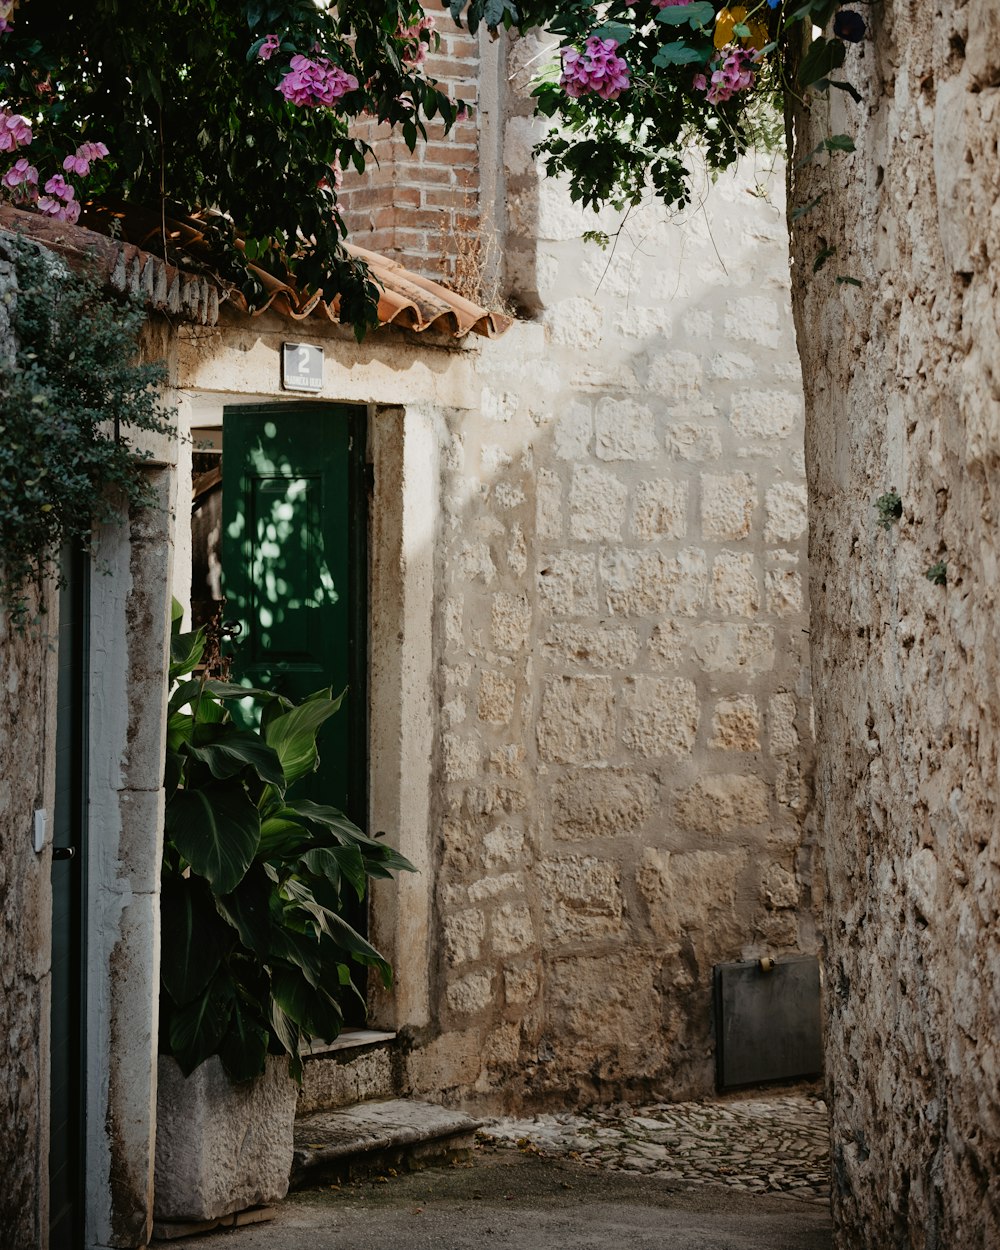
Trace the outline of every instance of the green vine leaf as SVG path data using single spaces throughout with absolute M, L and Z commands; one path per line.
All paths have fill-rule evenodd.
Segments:
M 682 42 L 672 42 L 663 46 L 653 59 L 653 64 L 659 67 L 688 64 L 703 63 L 710 54 L 691 47 Z
M 672 6 L 661 10 L 657 15 L 657 20 L 665 24 L 677 26 L 688 24 L 695 30 L 705 28 L 715 21 L 715 6 L 707 0 L 695 0 L 695 2 L 684 5 Z
M 799 84 L 803 87 L 816 84 L 822 79 L 827 78 L 832 70 L 840 68 L 843 64 L 846 56 L 845 46 L 840 40 L 820 38 L 813 42 L 802 61 L 799 72 Z

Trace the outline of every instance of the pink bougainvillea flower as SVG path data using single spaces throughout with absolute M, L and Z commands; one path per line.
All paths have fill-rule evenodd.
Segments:
M 574 48 L 563 48 L 562 53 L 562 73 L 559 84 L 572 98 L 578 98 L 588 93 L 594 93 L 604 99 L 615 99 L 630 85 L 629 68 L 625 60 L 617 55 L 618 42 L 612 39 L 603 40 L 593 35 L 586 42 L 583 53 Z
M 38 179 L 38 170 L 25 158 L 20 158 L 3 176 L 1 180 L 3 185 L 11 189 L 25 185 L 37 185 Z
M 108 155 L 108 148 L 102 143 L 85 142 L 79 146 L 74 154 L 70 154 L 64 159 L 62 168 L 66 171 L 83 176 L 89 175 L 92 162 L 102 159 Z
M 698 75 L 694 81 L 695 87 L 705 91 L 708 103 L 717 104 L 726 102 L 739 92 L 751 88 L 755 80 L 754 66 L 761 56 L 755 49 L 736 48 L 730 45 L 721 50 L 713 62 L 717 67 L 712 72 L 710 81 L 706 82 L 705 75 Z
M 653 7 L 660 9 L 682 5 L 684 5 L 690 2 L 690 0 L 651 0 Z
M 18 146 L 29 146 L 32 141 L 32 131 L 27 119 L 20 115 L 8 113 L 0 107 L 0 152 L 15 150 Z
M 274 34 L 268 34 L 258 49 L 257 53 L 258 59 L 267 62 L 275 52 L 279 50 L 280 46 L 280 40 L 278 36 Z
M 342 96 L 358 88 L 359 84 L 357 78 L 322 57 L 312 60 L 298 53 L 291 58 L 289 71 L 279 83 L 277 88 L 289 102 L 299 107 L 329 106 Z
M 55 174 L 46 181 L 44 189 L 47 196 L 56 196 L 67 202 L 72 201 L 75 195 L 75 190 L 71 185 L 67 184 L 61 174 Z
M 419 37 L 424 30 L 430 31 L 434 29 L 434 18 L 430 15 L 424 15 L 419 21 L 409 26 L 400 26 L 397 30 L 397 38 L 407 41 L 402 56 L 402 61 L 406 64 L 413 66 L 421 65 L 426 59 L 429 49 L 429 43 Z

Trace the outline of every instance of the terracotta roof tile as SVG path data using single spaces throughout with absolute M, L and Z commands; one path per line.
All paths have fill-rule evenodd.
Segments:
M 163 222 L 154 214 L 131 206 L 118 210 L 90 207 L 76 226 L 0 205 L 0 228 L 20 233 L 72 259 L 95 256 L 107 266 L 111 288 L 142 295 L 149 308 L 179 315 L 202 324 L 215 324 L 223 300 L 249 314 L 245 298 L 211 273 L 211 245 L 205 222 L 196 218 L 166 220 L 171 255 L 181 261 L 181 267 L 159 258 L 146 248 L 159 247 Z M 443 286 L 418 275 L 385 256 L 346 243 L 347 252 L 364 261 L 381 289 L 378 310 L 380 322 L 419 332 L 431 330 L 459 338 L 470 332 L 492 338 L 506 332 L 513 319 L 483 308 Z M 249 315 L 257 316 L 269 309 L 296 321 L 318 316 L 337 323 L 339 300 L 324 301 L 322 293 L 302 297 L 291 280 L 282 280 L 250 263 L 250 267 L 264 285 L 267 300 Z M 121 238 L 108 237 L 112 220 L 117 222 Z

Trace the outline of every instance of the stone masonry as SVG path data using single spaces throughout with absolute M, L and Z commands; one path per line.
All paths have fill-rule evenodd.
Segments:
M 557 182 L 541 178 L 530 150 L 540 134 L 518 101 L 540 47 L 527 38 L 512 47 L 513 112 L 505 129 L 508 285 L 513 299 L 536 316 L 481 353 L 477 409 L 457 410 L 440 425 L 444 529 L 437 541 L 438 743 L 434 1019 L 409 1059 L 414 1092 L 497 1108 L 592 1100 L 654 1089 L 676 1099 L 713 1091 L 712 966 L 721 960 L 817 949 L 811 822 L 811 758 L 801 394 L 790 316 L 782 169 L 748 167 L 717 185 L 680 218 L 649 207 L 620 222 L 580 212 Z M 622 225 L 611 249 L 582 242 L 583 231 Z
M 1000 101 L 1000 11 L 993 0 L 922 6 L 889 0 L 864 9 L 869 37 L 850 52 L 843 74 L 862 94 L 860 105 L 842 93 L 797 118 L 796 147 L 806 153 L 828 134 L 849 133 L 857 151 L 799 169 L 794 202 L 824 198 L 794 228 L 795 307 L 806 388 L 814 663 L 816 667 L 819 817 L 828 879 L 828 1060 L 834 1213 L 841 1247 L 982 1248 L 1000 1245 L 1000 1096 L 997 1003 L 1000 992 L 1000 830 L 997 785 L 1000 710 L 997 604 L 1000 337 L 997 330 Z M 818 278 L 810 278 L 813 258 L 824 247 L 838 249 Z M 901 502 L 899 519 L 878 502 L 894 492 Z

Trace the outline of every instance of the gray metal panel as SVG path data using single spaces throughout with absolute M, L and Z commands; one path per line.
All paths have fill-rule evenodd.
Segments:
M 771 971 L 763 971 L 759 960 L 719 965 L 714 969 L 716 1028 L 717 1076 L 719 1089 L 819 1075 L 823 1066 L 820 1002 L 820 980 L 818 960 L 811 955 L 775 960 Z

